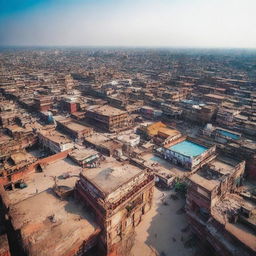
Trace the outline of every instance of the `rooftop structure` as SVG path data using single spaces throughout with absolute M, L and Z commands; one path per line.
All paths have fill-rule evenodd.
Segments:
M 9 214 L 11 217 L 14 230 L 20 232 L 22 246 L 27 254 L 33 256 L 39 256 L 48 255 L 57 256 L 61 255 L 66 256 L 73 255 L 77 253 L 85 252 L 94 245 L 96 236 L 100 231 L 95 223 L 91 219 L 88 213 L 80 206 L 71 199 L 65 200 L 60 200 L 53 190 L 47 190 L 19 202 L 11 206 L 9 210 Z M 66 243 L 62 243 L 64 239 Z
M 120 151 L 122 147 L 123 143 L 117 140 L 107 137 L 102 134 L 98 133 L 96 133 L 91 136 L 85 138 L 85 144 L 89 146 L 90 147 L 94 147 L 100 152 L 108 156 L 118 155 L 119 154 L 118 151 Z
M 92 183 L 102 194 L 102 198 L 106 198 L 110 199 L 110 194 L 118 189 L 118 188 L 127 183 L 134 178 L 138 176 L 144 176 L 144 171 L 135 166 L 126 164 L 124 165 L 120 164 L 114 159 L 104 162 L 104 168 L 100 167 L 88 170 L 84 170 L 81 175 Z M 116 198 L 112 197 L 112 200 L 116 200 Z M 118 195 L 121 196 L 121 194 Z
M 76 149 L 69 153 L 69 156 L 77 163 L 83 167 L 94 167 L 96 166 L 96 162 L 99 160 L 100 156 L 100 155 L 96 150 L 92 149 Z
M 73 148 L 73 144 L 71 140 L 69 139 L 64 135 L 60 133 L 55 130 L 46 130 L 44 131 L 40 131 L 38 135 L 39 140 L 42 145 L 46 148 L 55 153 L 61 152 Z

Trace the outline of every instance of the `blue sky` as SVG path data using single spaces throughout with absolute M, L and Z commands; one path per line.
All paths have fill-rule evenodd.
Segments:
M 128 0 L 4 0 L 0 0 L 0 45 L 43 46 L 139 46 L 194 47 L 256 48 L 256 35 L 255 31 L 256 23 L 256 0 Z

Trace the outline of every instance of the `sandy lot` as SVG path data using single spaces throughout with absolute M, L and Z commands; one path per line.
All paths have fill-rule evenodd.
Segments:
M 144 217 L 142 221 L 136 229 L 136 241 L 131 254 L 133 256 L 147 256 L 152 255 L 152 249 L 149 248 L 154 248 L 159 255 L 172 256 L 189 256 L 194 255 L 196 251 L 196 247 L 190 248 L 185 248 L 184 243 L 191 235 L 190 231 L 182 232 L 181 230 L 188 226 L 185 213 L 181 210 L 185 203 L 184 199 L 180 198 L 177 200 L 170 199 L 170 195 L 175 192 L 171 191 L 160 191 L 159 189 L 155 188 L 153 205 L 151 209 Z M 163 205 L 162 198 L 167 202 L 167 205 Z

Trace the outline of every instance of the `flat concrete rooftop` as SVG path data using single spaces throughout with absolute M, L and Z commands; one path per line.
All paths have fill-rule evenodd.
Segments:
M 182 168 L 173 164 L 170 162 L 152 153 L 148 153 L 144 155 L 143 154 L 142 158 L 144 162 L 143 164 L 147 167 L 153 170 L 157 173 L 164 176 L 171 175 L 182 178 L 182 177 L 187 176 L 191 173 Z
M 115 140 L 111 138 L 110 137 L 110 136 L 107 137 L 100 133 L 94 133 L 94 134 L 85 138 L 85 141 L 94 145 L 101 146 L 106 148 L 113 149 L 122 145 L 122 142 Z
M 6 191 L 10 201 L 9 202 L 10 204 L 14 204 L 30 197 L 45 190 L 54 186 L 54 177 L 56 177 L 56 181 L 57 185 L 64 186 L 71 188 L 75 187 L 75 184 L 79 177 L 79 173 L 83 170 L 76 164 L 72 161 L 67 158 L 65 159 L 57 160 L 57 161 L 49 164 L 43 168 L 43 172 L 35 172 L 27 174 L 22 177 L 24 182 L 26 183 L 27 187 L 22 189 L 15 189 L 10 191 Z M 69 174 L 69 178 L 63 179 L 62 177 L 63 174 Z
M 97 226 L 91 219 L 88 213 L 79 205 L 71 199 L 67 200 L 60 200 L 50 188 L 48 190 L 35 195 L 20 202 L 10 207 L 10 214 L 14 228 L 16 230 L 20 229 L 22 238 L 29 255 L 34 256 L 43 256 L 47 255 L 56 256 L 62 255 L 64 256 L 73 255 L 80 246 L 92 235 L 97 232 Z
M 197 184 L 204 188 L 208 191 L 212 191 L 220 182 L 219 180 L 212 179 L 208 179 L 203 176 L 202 176 L 197 173 L 194 174 L 189 177 L 189 180 L 196 184 Z
M 71 130 L 76 131 L 80 132 L 78 131 L 82 131 L 90 129 L 92 129 L 88 127 L 73 121 L 69 121 L 71 122 L 65 124 L 65 126 L 69 128 Z
M 133 178 L 143 173 L 144 173 L 144 171 L 133 165 L 127 163 L 123 163 L 116 161 L 113 157 L 112 159 L 111 157 L 106 159 L 106 161 L 102 162 L 102 167 L 94 168 L 88 170 L 84 170 L 81 175 L 91 182 L 99 189 L 104 193 L 107 195 L 114 191 L 119 187 L 124 184 L 128 182 Z
M 254 251 L 256 251 L 256 240 L 255 231 L 243 222 L 239 221 L 236 223 L 231 223 L 226 221 L 226 217 L 228 212 L 239 213 L 242 206 L 252 211 L 252 216 L 245 218 L 255 224 L 256 222 L 256 205 L 252 201 L 248 201 L 236 194 L 226 194 L 225 197 L 218 201 L 212 210 L 212 214 L 214 218 L 224 225 L 226 230 L 232 234 L 235 237 Z
M 81 124 L 75 120 L 71 118 L 65 118 L 62 116 L 58 116 L 54 117 L 54 119 L 62 124 L 71 130 L 78 131 L 82 131 L 87 129 L 91 129 L 91 128 L 85 125 Z
M 40 132 L 43 136 L 49 140 L 59 144 L 66 143 L 72 143 L 72 141 L 66 136 L 59 132 L 55 130 L 47 131 L 47 130 L 45 131 L 40 131 Z
M 198 170 L 198 172 L 190 176 L 189 179 L 196 184 L 197 184 L 203 187 L 209 191 L 212 191 L 221 181 L 221 179 L 224 175 L 231 174 L 235 171 L 235 166 L 240 162 L 229 158 L 220 157 L 216 157 L 218 158 L 213 159 L 210 163 L 205 165 L 205 166 Z
M 89 111 L 97 113 L 101 115 L 108 116 L 112 116 L 124 114 L 127 112 L 122 110 L 121 110 L 117 108 L 107 105 L 102 105 L 104 106 L 100 106 L 96 108 L 94 108 L 91 110 Z
M 93 155 L 98 154 L 99 154 L 98 151 L 97 151 L 93 149 L 87 148 L 85 149 L 76 149 L 74 150 L 70 153 L 69 154 L 71 157 L 79 161 L 82 161 L 87 158 Z
M 107 137 L 100 133 L 94 133 L 94 134 L 87 137 L 86 136 L 86 141 L 88 141 L 90 143 L 97 145 L 104 143 L 109 140 L 111 139 Z

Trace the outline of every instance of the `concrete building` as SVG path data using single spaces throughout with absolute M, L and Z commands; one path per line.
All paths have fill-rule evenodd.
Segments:
M 108 254 L 115 252 L 119 255 L 128 255 L 133 242 L 133 237 L 134 227 L 139 224 L 144 214 L 151 208 L 154 182 L 154 178 L 143 170 L 129 164 L 123 164 L 113 159 L 109 158 L 104 163 L 104 168 L 100 167 L 88 170 L 84 170 L 81 174 L 76 186 L 76 196 L 88 206 L 94 214 L 98 224 L 102 230 L 99 239 L 99 247 Z
M 71 137 L 71 138 L 76 139 L 82 139 L 91 135 L 92 135 L 93 131 L 93 129 L 74 119 L 70 118 L 54 117 L 55 122 L 56 120 L 57 125 L 57 129 L 61 130 L 63 132 Z
M 255 221 L 255 215 L 256 205 L 251 201 L 238 195 L 245 167 L 245 162 L 240 162 L 230 158 L 224 157 L 218 157 L 209 164 L 206 165 L 188 178 L 188 187 L 186 203 L 186 210 L 188 218 L 192 228 L 200 236 L 202 243 L 209 245 L 209 251 L 215 251 L 217 255 L 226 256 L 231 256 L 240 255 L 245 256 L 254 255 L 256 251 L 256 238 L 254 232 L 256 224 Z
M 100 133 L 96 133 L 91 136 L 85 138 L 84 142 L 86 146 L 95 148 L 98 151 L 107 156 L 120 156 L 121 153 L 122 155 L 122 150 L 123 144 L 121 141 L 107 137 Z
M 83 167 L 84 168 L 91 168 L 97 166 L 100 158 L 100 153 L 95 150 L 91 149 L 85 149 L 81 148 L 83 149 L 78 149 L 72 150 L 69 154 L 70 158 L 79 165 Z
M 206 163 L 210 161 L 216 157 L 216 146 L 211 146 L 203 145 L 200 141 L 200 143 L 193 139 L 187 139 L 184 137 L 180 137 L 179 139 L 168 144 L 161 148 L 162 156 L 169 161 L 173 162 L 174 164 L 182 166 L 185 170 L 194 171 L 199 168 Z
M 96 126 L 103 130 L 110 132 L 112 132 L 124 130 L 130 128 L 132 124 L 132 120 L 129 117 L 127 112 L 107 105 L 97 107 L 87 111 L 86 114 L 86 118 L 92 123 Z
M 80 172 L 82 168 L 67 158 L 68 152 L 63 152 L 41 159 L 33 163 L 23 172 L 15 175 L 15 180 L 20 179 L 27 186 L 19 187 L 15 186 L 10 190 L 6 190 L 0 185 L 0 192 L 1 196 L 0 201 L 1 213 L 5 214 L 9 218 L 5 218 L 5 225 L 9 227 L 7 231 L 10 241 L 11 251 L 17 255 L 51 255 L 56 256 L 63 255 L 67 256 L 74 255 L 82 256 L 89 250 L 97 244 L 97 237 L 100 231 L 99 227 L 92 219 L 89 213 L 79 204 L 73 198 L 73 191 Z
M 74 97 L 65 97 L 67 98 L 63 98 L 60 103 L 61 110 L 66 111 L 71 114 L 78 111 L 78 103 L 76 98 Z
M 90 218 L 89 214 L 81 209 L 73 200 L 69 198 L 62 200 L 57 196 L 53 190 L 49 189 L 10 206 L 8 214 L 11 218 L 11 220 L 14 231 L 21 234 L 19 243 L 26 254 L 33 256 L 39 256 L 48 255 L 57 256 L 61 255 L 65 256 L 76 255 L 83 255 L 92 247 L 96 244 L 96 239 L 97 235 L 100 231 Z M 73 210 L 71 211 L 67 211 L 67 207 Z
M 49 96 L 43 96 L 45 97 L 35 98 L 34 101 L 34 106 L 36 110 L 41 111 L 49 111 L 47 110 L 51 109 L 53 102 L 52 103 L 52 98 Z
M 40 142 L 42 146 L 50 150 L 51 152 L 56 153 L 68 150 L 72 148 L 74 146 L 71 140 L 69 139 L 64 135 L 60 133 L 55 130 L 46 130 L 38 132 L 38 136 L 39 142 Z

